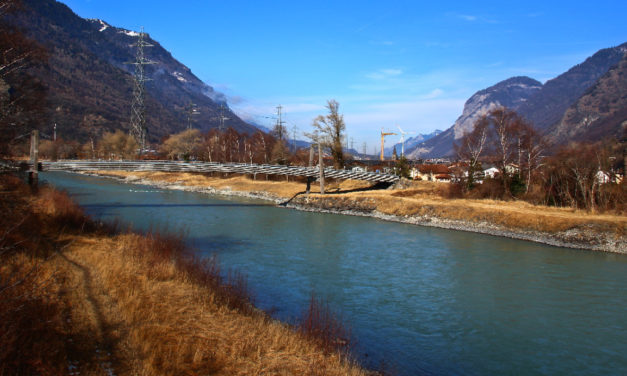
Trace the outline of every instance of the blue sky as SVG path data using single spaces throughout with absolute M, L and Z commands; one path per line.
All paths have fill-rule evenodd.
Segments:
M 425 133 L 449 127 L 461 113 L 465 101 L 475 92 L 512 76 L 526 75 L 543 82 L 560 74 L 600 49 L 627 43 L 627 1 L 526 1 L 522 2 L 416 1 L 226 1 L 64 0 L 80 17 L 101 19 L 117 27 L 138 31 L 141 26 L 202 80 L 227 95 L 231 107 L 243 118 L 271 127 L 276 106 L 281 103 L 288 128 L 296 127 L 299 133 L 310 130 L 312 118 L 324 112 L 327 99 L 336 99 L 345 118 L 348 136 L 360 152 L 365 141 L 371 154 L 378 141 L 380 128 L 393 129 L 400 125 L 406 132 Z

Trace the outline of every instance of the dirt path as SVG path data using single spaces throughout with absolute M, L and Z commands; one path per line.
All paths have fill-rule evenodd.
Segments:
M 69 349 L 69 362 L 68 373 L 76 375 L 116 375 L 125 374 L 128 367 L 129 359 L 124 359 L 123 355 L 128 352 L 121 347 L 120 340 L 121 322 L 113 321 L 120 316 L 114 301 L 103 288 L 101 283 L 93 278 L 94 272 L 91 265 L 83 261 L 80 256 L 80 246 L 84 244 L 79 242 L 59 253 L 59 260 L 63 266 L 66 273 L 65 281 L 69 310 L 66 314 L 70 328 Z

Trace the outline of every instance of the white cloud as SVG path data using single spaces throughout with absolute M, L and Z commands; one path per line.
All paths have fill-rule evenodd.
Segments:
M 403 74 L 403 71 L 400 69 L 391 69 L 387 68 L 389 69 L 380 69 L 374 72 L 369 73 L 364 77 L 374 80 L 381 80 L 388 79 L 390 78 L 399 76 Z
M 356 92 L 389 97 L 425 95 L 431 92 L 436 88 L 450 92 L 455 92 L 472 78 L 465 72 L 461 70 L 446 70 L 434 71 L 418 74 L 414 74 L 403 72 L 394 75 L 386 74 L 380 69 L 377 74 L 370 74 L 366 76 L 366 79 L 349 86 L 349 89 Z
M 402 74 L 403 72 L 402 70 L 398 69 L 382 69 L 381 72 L 388 76 L 397 76 Z
M 424 99 L 431 99 L 439 97 L 443 95 L 444 93 L 444 91 L 438 88 L 436 88 L 429 93 L 423 96 Z
M 461 14 L 450 14 L 449 12 L 448 16 L 452 16 L 459 19 L 463 20 L 467 22 L 479 22 L 483 23 L 496 24 L 500 22 L 497 20 L 488 16 L 481 15 Z
M 238 105 L 242 104 L 246 102 L 246 99 L 240 96 L 236 95 L 231 95 L 233 96 L 227 96 L 227 101 L 230 106 L 234 105 Z
M 459 18 L 470 22 L 473 22 L 477 20 L 478 18 L 477 16 L 469 15 L 463 15 L 461 14 L 456 16 Z

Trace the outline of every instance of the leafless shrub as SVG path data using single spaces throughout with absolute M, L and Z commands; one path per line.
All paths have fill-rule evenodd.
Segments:
M 341 320 L 330 309 L 328 303 L 319 300 L 312 294 L 308 308 L 304 313 L 298 328 L 299 332 L 316 343 L 328 353 L 336 351 L 346 354 L 348 354 L 351 348 L 351 339 L 350 332 Z

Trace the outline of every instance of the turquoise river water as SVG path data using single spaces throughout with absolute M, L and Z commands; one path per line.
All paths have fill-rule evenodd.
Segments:
M 306 308 L 312 292 L 326 300 L 351 328 L 356 345 L 355 354 L 365 365 L 375 367 L 383 362 L 386 369 L 397 375 L 431 374 L 480 375 L 627 375 L 627 255 L 575 250 L 483 235 L 387 222 L 370 218 L 303 212 L 277 207 L 260 201 L 162 189 L 73 174 L 48 172 L 42 174 L 43 179 L 68 192 L 96 219 L 108 220 L 119 219 L 139 229 L 161 226 L 187 232 L 190 244 L 204 254 L 216 254 L 224 268 L 236 269 L 247 275 L 257 305 L 279 319 L 293 322 Z

